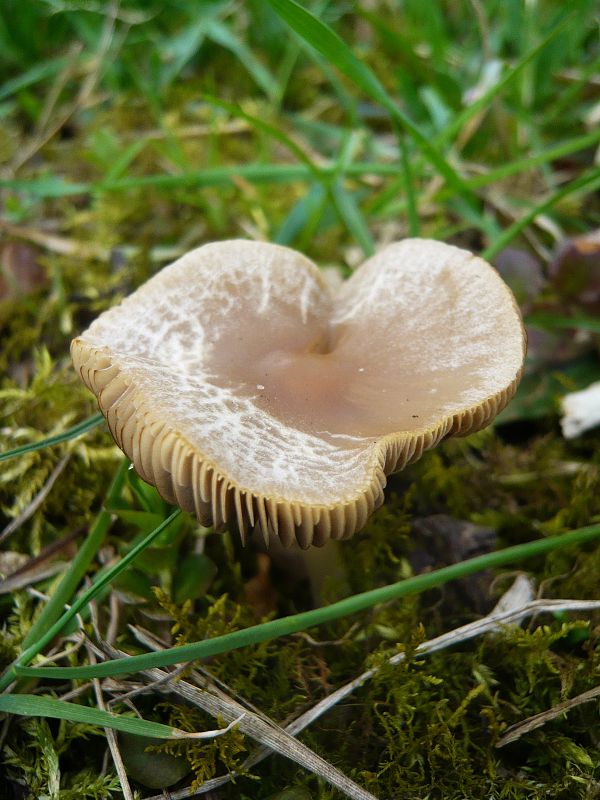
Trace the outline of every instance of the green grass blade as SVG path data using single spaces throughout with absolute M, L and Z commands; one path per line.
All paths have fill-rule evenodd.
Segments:
M 563 142 L 553 147 L 547 148 L 536 154 L 513 161 L 495 168 L 484 174 L 468 179 L 469 186 L 476 189 L 498 182 L 506 178 L 552 161 L 564 158 L 576 152 L 593 147 L 600 142 L 600 127 L 589 133 Z M 447 190 L 442 190 L 440 197 L 448 196 Z
M 231 185 L 236 177 L 241 177 L 253 183 L 282 183 L 299 180 L 313 180 L 315 167 L 323 177 L 333 173 L 334 165 L 323 166 L 312 164 L 273 164 L 257 162 L 232 166 L 222 166 L 176 175 L 161 174 L 125 177 L 114 180 L 105 180 L 95 183 L 71 183 L 62 179 L 10 179 L 0 180 L 0 189 L 7 189 L 25 193 L 40 199 L 62 197 L 68 195 L 126 191 L 130 189 L 149 188 L 171 189 L 216 187 Z M 398 168 L 397 164 L 373 162 L 361 162 L 348 165 L 347 174 L 356 177 L 372 175 L 398 176 Z
M 210 639 L 168 649 L 163 651 L 125 657 L 100 664 L 81 667 L 25 667 L 15 666 L 15 673 L 20 676 L 59 679 L 75 679 L 124 675 L 140 670 L 171 665 L 221 654 L 229 651 L 302 631 L 370 608 L 375 605 L 427 590 L 480 571 L 513 563 L 545 554 L 564 547 L 584 544 L 600 538 L 600 523 L 567 533 L 506 548 L 502 550 L 476 557 L 386 586 L 358 594 L 324 607 L 271 621 Z
M 180 732 L 176 729 L 163 724 L 138 718 L 115 714 L 103 710 L 44 696 L 21 694 L 2 694 L 0 698 L 0 712 L 30 717 L 44 717 L 54 719 L 59 719 L 99 726 L 137 735 L 161 739 L 180 738 Z
M 375 245 L 370 233 L 368 226 L 353 196 L 344 187 L 341 181 L 334 181 L 331 186 L 331 195 L 336 209 L 342 221 L 361 247 L 365 256 L 372 256 L 375 252 Z
M 398 132 L 397 136 L 399 144 L 402 169 L 402 178 L 406 199 L 409 235 L 415 237 L 419 235 L 420 231 L 420 224 L 414 179 L 412 167 L 408 153 L 408 149 L 403 137 Z
M 273 236 L 272 241 L 279 244 L 290 246 L 301 232 L 306 231 L 313 218 L 320 216 L 324 203 L 329 199 L 325 185 L 321 183 L 314 183 L 309 190 L 294 206 Z
M 600 185 L 600 167 L 595 167 L 578 178 L 550 195 L 547 199 L 535 206 L 520 219 L 515 222 L 500 235 L 482 254 L 483 259 L 491 260 L 502 250 L 525 228 L 540 214 L 548 210 L 569 195 L 584 190 L 591 192 Z
M 49 176 L 29 180 L 25 179 L 10 179 L 0 180 L 0 188 L 12 190 L 19 192 L 24 192 L 38 199 L 51 198 L 60 198 L 75 195 L 88 193 L 92 187 L 92 184 L 71 182 L 58 176 L 49 175 Z
M 105 192 L 116 192 L 142 188 L 177 189 L 188 187 L 199 188 L 231 185 L 236 177 L 241 177 L 254 182 L 282 182 L 307 179 L 311 177 L 311 170 L 302 164 L 271 164 L 253 163 L 251 164 L 210 168 L 200 171 L 188 172 L 177 175 L 162 174 L 139 176 L 100 181 L 96 183 L 71 183 L 62 179 L 12 179 L 0 180 L 0 189 L 7 189 L 28 194 L 39 199 L 62 197 L 69 195 Z
M 280 17 L 305 41 L 319 52 L 331 63 L 360 87 L 366 94 L 375 99 L 386 108 L 392 103 L 378 79 L 370 69 L 358 59 L 342 39 L 330 28 L 311 13 L 297 3 L 292 0 L 267 0 Z
M 584 330 L 596 333 L 600 333 L 600 319 L 580 314 L 571 317 L 549 313 L 540 312 L 526 316 L 526 324 L 536 327 L 547 329 L 563 329 Z
M 53 626 L 63 613 L 65 604 L 69 603 L 92 561 L 102 544 L 111 524 L 113 517 L 112 513 L 105 509 L 113 507 L 121 494 L 125 480 L 129 463 L 127 459 L 123 459 L 116 473 L 105 500 L 104 507 L 97 516 L 85 541 L 70 564 L 63 577 L 40 614 L 34 622 L 23 643 L 24 652 L 36 643 L 42 641 L 47 631 Z
M 70 60 L 65 56 L 60 56 L 34 65 L 26 71 L 15 77 L 6 81 L 0 88 L 0 101 L 5 99 L 25 88 L 48 78 L 53 77 L 66 67 Z
M 143 150 L 148 142 L 144 138 L 134 141 L 124 150 L 112 165 L 106 174 L 105 180 L 109 181 L 118 179 L 126 171 L 128 167 Z
M 549 126 L 557 120 L 562 124 L 564 117 L 572 114 L 572 109 L 577 107 L 581 101 L 577 96 L 584 93 L 586 89 L 596 78 L 600 72 L 600 56 L 582 66 L 579 77 L 572 85 L 555 97 L 555 102 L 551 103 L 550 114 L 545 117 L 545 125 Z
M 274 164 L 252 163 L 252 164 L 216 167 L 196 172 L 191 172 L 179 175 L 153 175 L 125 178 L 95 185 L 93 189 L 104 191 L 121 191 L 133 188 L 143 188 L 152 187 L 164 189 L 190 187 L 197 188 L 232 185 L 237 176 L 256 183 L 267 182 L 284 182 L 292 180 L 312 178 L 312 171 L 305 164 Z
M 409 133 L 424 155 L 452 188 L 459 193 L 472 199 L 470 191 L 464 181 L 413 121 L 399 109 L 370 68 L 358 59 L 344 41 L 330 28 L 293 0 L 267 0 L 271 6 L 288 25 L 310 45 L 318 51 L 368 95 L 386 109 L 393 120 Z
M 78 437 L 86 433 L 99 425 L 105 420 L 101 413 L 98 413 L 77 424 L 60 434 L 55 435 L 39 441 L 18 447 L 0 454 L 0 462 L 64 442 Z
M 334 167 L 335 176 L 330 183 L 330 193 L 335 207 L 343 223 L 359 244 L 365 256 L 372 256 L 375 251 L 375 245 L 370 233 L 368 225 L 353 195 L 347 190 L 341 177 L 348 166 L 352 161 L 355 153 L 360 145 L 362 138 L 360 133 L 354 132 L 347 136 L 340 149 L 339 155 Z

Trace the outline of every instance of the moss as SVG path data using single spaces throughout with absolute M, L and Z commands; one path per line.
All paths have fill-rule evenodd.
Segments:
M 248 744 L 243 734 L 234 727 L 226 733 L 209 740 L 168 741 L 157 745 L 150 745 L 147 749 L 147 753 L 160 752 L 176 757 L 186 757 L 193 775 L 190 788 L 194 791 L 203 783 L 224 772 L 235 773 L 245 777 L 251 777 L 250 773 L 241 766 L 248 750 Z M 216 722 L 209 719 L 197 709 L 165 701 L 159 706 L 167 712 L 169 724 L 182 730 L 193 732 L 213 728 Z M 217 728 L 225 728 L 225 723 L 218 717 L 216 721 Z
M 5 746 L 3 757 L 5 768 L 4 781 L 23 786 L 31 797 L 49 796 L 58 800 L 110 800 L 120 789 L 118 778 L 113 775 L 101 774 L 99 763 L 81 768 L 82 758 L 90 748 L 84 746 L 90 736 L 98 735 L 98 729 L 86 725 L 61 722 L 53 726 L 46 719 L 33 719 L 17 722 L 9 744 Z

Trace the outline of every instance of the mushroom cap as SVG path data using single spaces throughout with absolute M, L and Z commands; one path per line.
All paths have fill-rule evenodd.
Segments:
M 249 529 L 306 547 L 353 535 L 381 503 L 387 475 L 407 465 L 448 435 L 466 435 L 487 425 L 513 396 L 522 372 L 526 343 L 521 317 L 511 292 L 491 266 L 467 251 L 433 240 L 408 239 L 391 245 L 367 261 L 337 290 L 330 289 L 316 266 L 298 252 L 277 245 L 239 240 L 209 244 L 190 252 L 154 276 L 130 296 L 95 320 L 70 347 L 75 368 L 96 397 L 114 438 L 138 471 L 168 501 L 195 512 L 204 525 L 237 529 L 244 540 Z

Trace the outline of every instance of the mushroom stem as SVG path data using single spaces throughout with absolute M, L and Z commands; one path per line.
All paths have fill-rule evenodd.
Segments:
M 284 547 L 278 538 L 273 537 L 267 549 L 259 538 L 250 539 L 257 551 L 267 554 L 275 566 L 287 575 L 292 583 L 308 579 L 312 599 L 314 607 L 320 607 L 343 597 L 349 593 L 346 569 L 343 560 L 339 542 L 334 540 L 328 540 L 324 546 L 304 549 L 297 545 Z
M 341 598 L 349 593 L 349 589 L 346 570 L 338 541 L 329 539 L 323 547 L 300 550 L 307 574 L 315 607 L 320 607 Z

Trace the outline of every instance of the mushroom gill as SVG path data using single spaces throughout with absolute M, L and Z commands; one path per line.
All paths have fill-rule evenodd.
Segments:
M 391 245 L 367 261 L 335 292 L 329 289 L 316 266 L 297 252 L 276 245 L 247 241 L 229 241 L 204 245 L 165 268 L 117 306 L 103 313 L 71 346 L 73 362 L 85 383 L 95 393 L 113 436 L 141 474 L 168 501 L 195 512 L 204 525 L 238 529 L 243 540 L 251 530 L 305 547 L 352 536 L 381 503 L 387 474 L 403 468 L 448 435 L 465 435 L 486 426 L 513 396 L 520 378 L 526 348 L 521 317 L 509 289 L 486 262 L 461 249 L 435 241 L 410 239 Z

